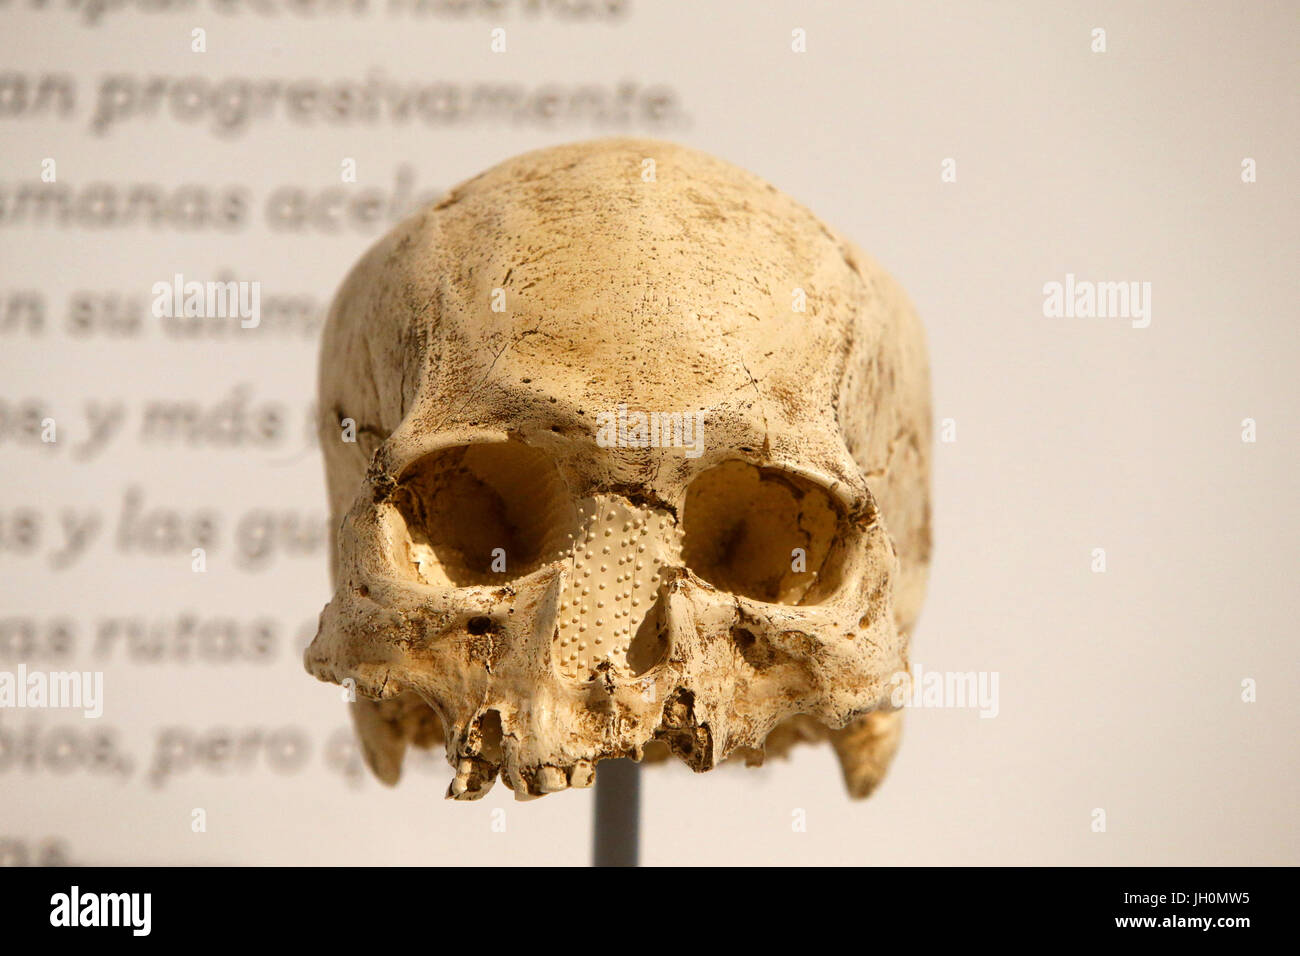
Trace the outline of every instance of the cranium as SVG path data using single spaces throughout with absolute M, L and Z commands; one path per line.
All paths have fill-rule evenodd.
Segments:
M 304 659 L 314 676 L 354 687 L 353 717 L 368 764 L 386 783 L 396 781 L 406 746 L 443 743 L 455 773 L 449 797 L 482 796 L 499 774 L 521 798 L 588 784 L 600 759 L 674 754 L 701 772 L 736 754 L 753 763 L 799 739 L 831 738 L 853 795 L 864 796 L 880 781 L 898 744 L 900 714 L 891 706 L 892 676 L 906 671 L 909 635 L 921 603 L 929 555 L 929 382 L 921 326 L 903 292 L 879 268 L 805 209 L 751 174 L 699 152 L 656 141 L 616 139 L 551 148 L 514 158 L 463 184 L 386 235 L 353 269 L 335 299 L 324 336 L 320 378 L 320 430 L 334 520 L 336 590 Z M 652 418 L 665 426 L 649 448 L 639 424 Z M 694 421 L 703 429 L 693 447 L 682 431 Z M 612 416 L 629 426 L 600 440 Z

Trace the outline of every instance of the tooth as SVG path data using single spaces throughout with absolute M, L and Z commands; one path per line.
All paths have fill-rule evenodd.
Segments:
M 899 745 L 901 736 L 902 710 L 890 711 L 876 711 L 853 720 L 843 728 L 831 733 L 831 741 L 840 762 L 847 789 L 853 798 L 867 797 L 878 785 L 884 777 Z
M 496 768 L 486 761 L 469 756 L 459 759 L 456 775 L 449 786 L 447 794 L 448 798 L 459 800 L 475 800 L 485 795 L 491 788 L 496 776 Z
M 568 783 L 565 773 L 557 767 L 551 766 L 544 766 L 539 769 L 535 779 L 534 786 L 538 793 L 545 794 L 559 791 L 568 788 Z
M 379 702 L 364 698 L 357 698 L 349 708 L 360 743 L 363 756 L 366 763 L 379 780 L 390 786 L 398 782 L 407 741 L 400 725 L 387 717 Z
M 569 786 L 576 788 L 587 788 L 591 786 L 594 780 L 594 767 L 589 761 L 582 760 L 577 762 L 573 767 L 570 773 Z

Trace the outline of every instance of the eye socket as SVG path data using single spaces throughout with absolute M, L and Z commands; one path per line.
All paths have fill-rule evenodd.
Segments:
M 841 512 L 828 492 L 805 478 L 776 469 L 761 468 L 742 461 L 729 461 L 702 472 L 688 488 L 683 515 L 683 560 L 696 575 L 721 590 L 769 603 L 792 605 L 817 604 L 827 599 L 840 585 L 844 550 L 841 541 Z M 796 549 L 802 549 L 802 563 Z
M 578 524 L 558 470 L 546 455 L 520 442 L 463 445 L 429 454 L 408 467 L 401 476 L 391 502 L 404 523 L 405 539 L 396 541 L 394 559 L 416 579 L 434 585 L 461 587 L 497 584 L 521 577 L 568 551 L 569 535 Z

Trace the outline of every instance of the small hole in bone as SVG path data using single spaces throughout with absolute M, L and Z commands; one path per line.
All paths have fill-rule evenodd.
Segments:
M 467 629 L 471 635 L 481 635 L 486 633 L 490 630 L 492 623 L 489 617 L 483 616 L 478 616 L 470 619 L 467 623 Z
M 627 665 L 633 676 L 640 676 L 662 661 L 667 653 L 667 624 L 661 603 L 657 603 L 645 617 L 629 644 L 626 653 Z
M 421 458 L 402 473 L 392 501 L 404 524 L 405 540 L 398 540 L 394 560 L 416 578 L 430 584 L 459 587 L 499 583 L 527 575 L 568 548 L 568 536 L 577 531 L 577 519 L 558 470 L 546 455 L 517 441 L 471 445 L 442 450 Z
M 732 628 L 731 635 L 734 643 L 743 660 L 752 667 L 761 670 L 777 662 L 778 655 L 774 654 L 772 649 L 766 642 L 759 639 L 753 632 L 746 628 L 737 626 Z
M 494 764 L 500 764 L 502 759 L 502 747 L 503 733 L 502 724 L 499 712 L 493 708 L 483 714 L 478 723 L 481 753 L 484 758 Z
M 730 461 L 706 470 L 695 479 L 688 490 L 683 513 L 684 534 L 682 552 L 685 564 L 699 577 L 721 590 L 770 603 L 792 605 L 820 603 L 838 587 L 843 553 L 840 513 L 829 493 L 809 480 L 777 469 L 761 468 L 742 461 Z

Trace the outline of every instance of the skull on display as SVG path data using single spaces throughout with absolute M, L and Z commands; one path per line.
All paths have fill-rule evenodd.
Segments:
M 336 590 L 304 659 L 314 676 L 354 687 L 353 715 L 367 763 L 386 782 L 396 781 L 406 746 L 443 743 L 455 773 L 449 796 L 481 797 L 499 774 L 519 797 L 589 785 L 599 759 L 674 754 L 700 772 L 737 753 L 753 764 L 801 739 L 831 739 L 853 796 L 866 796 L 882 778 L 898 743 L 900 715 L 890 701 L 921 603 L 929 557 L 929 383 L 922 328 L 903 292 L 878 267 L 801 206 L 747 172 L 701 153 L 657 141 L 616 139 L 546 149 L 510 160 L 465 183 L 382 239 L 352 271 L 335 299 L 324 335 L 320 379 L 320 430 L 334 521 Z

